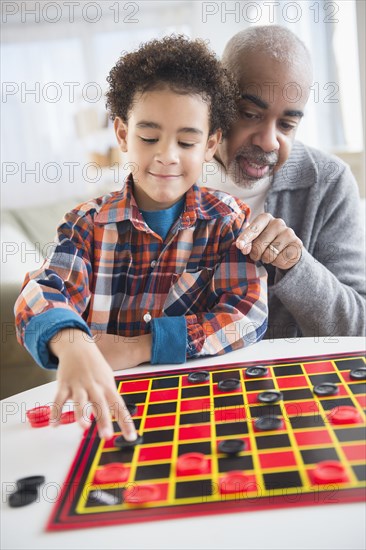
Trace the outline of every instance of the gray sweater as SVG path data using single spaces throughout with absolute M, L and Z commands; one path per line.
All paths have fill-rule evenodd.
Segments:
M 295 142 L 290 157 L 283 167 L 276 173 L 265 203 L 265 210 L 277 218 L 282 218 L 303 242 L 304 247 L 300 261 L 291 270 L 283 271 L 268 265 L 269 321 L 266 339 L 283 338 L 329 336 L 361 336 L 365 334 L 365 253 L 363 229 L 360 213 L 360 204 L 357 184 L 349 168 L 338 158 L 305 146 L 299 142 Z M 220 187 L 225 192 L 225 183 Z

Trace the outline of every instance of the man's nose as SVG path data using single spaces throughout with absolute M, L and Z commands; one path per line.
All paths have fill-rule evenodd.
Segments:
M 263 124 L 259 127 L 255 133 L 252 138 L 252 144 L 257 146 L 261 148 L 265 153 L 268 153 L 279 150 L 279 143 L 275 124 L 269 124 L 268 122 Z
M 163 143 L 165 142 L 160 142 L 159 144 L 160 146 L 157 152 L 156 151 L 155 159 L 159 162 L 165 165 L 178 163 L 179 158 L 177 144 L 170 142 Z

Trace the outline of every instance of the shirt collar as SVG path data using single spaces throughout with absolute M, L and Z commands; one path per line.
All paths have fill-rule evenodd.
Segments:
M 137 229 L 144 230 L 148 229 L 133 195 L 133 182 L 132 173 L 126 178 L 124 186 L 121 191 L 114 192 L 106 196 L 105 200 L 95 218 L 95 222 L 102 225 L 112 223 L 129 220 Z M 211 219 L 224 216 L 232 213 L 232 208 L 217 198 L 218 199 L 208 201 L 204 191 L 195 183 L 186 193 L 185 206 L 181 215 L 181 228 L 184 229 L 194 226 L 197 219 Z

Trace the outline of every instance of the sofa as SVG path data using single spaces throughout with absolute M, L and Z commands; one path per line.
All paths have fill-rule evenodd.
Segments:
M 83 201 L 80 197 L 75 197 L 48 205 L 18 209 L 7 209 L 1 211 L 1 283 L 0 287 L 1 327 L 1 356 L 0 387 L 1 399 L 56 379 L 56 373 L 42 368 L 35 363 L 30 355 L 17 341 L 15 333 L 14 316 L 13 308 L 21 288 L 25 273 L 40 266 L 53 240 L 56 228 L 65 213 L 77 204 Z

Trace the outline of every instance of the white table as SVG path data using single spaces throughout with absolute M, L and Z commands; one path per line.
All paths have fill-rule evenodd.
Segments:
M 39 404 L 46 404 L 54 399 L 56 383 L 52 382 L 1 401 L 1 478 L 2 482 L 1 525 L 1 549 L 136 549 L 283 549 L 364 549 L 366 544 L 366 514 L 365 503 L 326 505 L 220 515 L 99 528 L 46 533 L 44 529 L 60 487 L 64 480 L 81 439 L 81 430 L 77 424 L 64 425 L 56 429 L 51 427 L 32 429 L 25 420 L 25 411 Z M 264 341 L 250 348 L 231 353 L 225 356 L 193 361 L 188 366 L 211 365 L 228 362 L 274 359 L 353 351 L 364 351 L 366 342 L 364 338 L 334 338 Z M 16 478 L 39 474 L 45 475 L 46 483 L 40 493 L 40 501 L 22 508 L 12 509 L 6 503 L 7 495 L 14 490 Z M 123 372 L 145 372 L 153 369 L 149 365 Z M 166 370 L 173 366 L 154 367 L 153 371 Z

